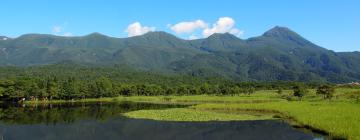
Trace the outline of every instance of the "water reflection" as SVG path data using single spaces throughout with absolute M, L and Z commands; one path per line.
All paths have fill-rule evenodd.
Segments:
M 127 103 L 105 104 L 95 103 L 97 104 L 64 104 L 37 106 L 20 107 L 7 105 L 1 107 L 0 124 L 0 139 L 11 140 L 17 140 L 21 139 L 34 140 L 44 139 L 49 140 L 101 140 L 105 139 L 144 140 L 222 140 L 236 140 L 240 139 L 251 140 L 293 140 L 314 139 L 313 135 L 296 130 L 287 124 L 280 121 L 251 121 L 213 122 L 167 122 L 124 118 L 119 113 L 142 109 L 157 109 L 175 107 L 183 107 L 172 105 L 162 105 L 135 103 Z
M 110 103 L 103 103 L 99 102 L 97 103 L 73 103 L 51 104 L 38 104 L 30 105 L 6 104 L 2 104 L 0 108 L 0 122 L 4 123 L 15 124 L 31 124 L 42 123 L 46 124 L 69 123 L 73 123 L 76 121 L 89 119 L 100 120 L 105 120 L 121 116 L 121 113 L 143 109 L 159 109 L 163 108 L 184 107 L 184 105 L 171 105 L 161 104 L 139 103 L 126 102 Z

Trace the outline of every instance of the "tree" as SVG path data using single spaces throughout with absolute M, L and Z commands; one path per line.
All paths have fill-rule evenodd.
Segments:
M 65 81 L 62 84 L 62 97 L 69 100 L 70 99 L 74 98 L 78 98 L 78 97 L 80 94 L 80 86 L 79 88 L 78 82 L 75 78 L 71 77 L 69 78 Z
M 5 89 L 2 87 L 0 87 L 0 97 L 3 96 Z
M 131 88 L 132 90 L 131 86 L 127 85 L 122 85 L 120 89 L 120 95 L 127 96 L 131 96 L 132 95 L 131 92 Z
M 96 84 L 98 88 L 98 93 L 100 98 L 103 97 L 111 97 L 112 95 L 112 83 L 110 79 L 105 77 L 100 77 L 100 78 L 96 80 Z
M 255 92 L 255 88 L 251 86 L 250 87 L 246 87 L 242 89 L 242 92 L 249 95 L 254 93 Z
M 95 82 L 89 82 L 88 87 L 89 97 L 95 98 L 96 97 L 97 99 L 98 95 L 98 90 L 99 92 L 97 85 L 96 86 Z
M 301 100 L 304 95 L 308 92 L 307 89 L 302 86 L 296 85 L 298 86 L 294 86 L 293 89 L 293 93 L 294 91 L 293 95 L 297 97 Z
M 50 100 L 51 100 L 55 97 L 56 98 L 59 91 L 58 92 L 58 87 L 56 82 L 50 79 L 47 79 L 46 88 L 47 95 L 48 95 Z
M 191 86 L 189 90 L 190 94 L 192 95 L 196 95 L 200 94 L 199 89 L 195 86 Z
M 174 95 L 176 92 L 173 88 L 169 87 L 171 88 L 167 88 L 165 92 L 165 95 Z
M 256 89 L 252 86 L 250 88 L 249 86 L 248 93 L 248 94 L 252 94 L 255 93 Z
M 334 87 L 327 85 L 321 85 L 323 86 L 319 86 L 316 92 L 317 94 L 322 95 L 323 95 L 324 100 L 325 99 L 329 99 L 330 100 L 332 98 L 335 91 Z
M 177 95 L 188 95 L 190 92 L 187 86 L 185 85 L 180 85 L 177 89 Z
M 277 91 L 277 93 L 280 94 L 278 95 L 283 94 L 283 90 L 280 86 Z
M 201 95 L 202 94 L 211 94 L 210 85 L 208 83 L 204 83 L 200 88 Z
M 30 96 L 36 97 L 34 98 L 32 99 L 35 99 L 39 97 L 39 92 L 40 94 L 41 90 L 38 86 L 37 83 L 32 83 L 29 90 L 28 89 L 28 94 L 29 92 Z
M 241 90 L 241 88 L 237 86 L 235 86 L 231 87 L 231 89 L 230 94 L 233 95 L 238 95 L 242 93 Z

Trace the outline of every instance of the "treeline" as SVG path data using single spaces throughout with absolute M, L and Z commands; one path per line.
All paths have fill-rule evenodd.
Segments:
M 200 85 L 193 85 L 183 84 L 175 86 L 169 86 L 153 84 L 132 84 L 116 82 L 106 77 L 102 77 L 89 81 L 84 81 L 73 78 L 69 78 L 65 80 L 59 80 L 55 77 L 51 77 L 44 79 L 34 78 L 30 78 L 25 78 L 9 79 L 0 81 L 0 96 L 6 99 L 17 99 L 26 98 L 32 100 L 39 99 L 44 100 L 61 99 L 65 100 L 76 99 L 109 97 L 122 96 L 146 96 L 169 95 L 198 95 L 202 94 L 213 95 L 226 95 L 249 94 L 255 92 L 256 88 L 250 85 L 232 84 L 226 84 L 218 85 L 205 83 Z
M 224 79 L 217 77 L 200 77 L 185 75 L 176 75 L 165 73 L 161 74 L 155 73 L 136 71 L 130 69 L 126 69 L 118 67 L 91 67 L 68 65 L 48 65 L 50 66 L 19 68 L 0 68 L 0 97 L 4 100 L 18 100 L 25 97 L 29 100 L 33 100 L 37 99 L 46 100 L 61 99 L 65 100 L 91 98 L 111 97 L 120 96 L 141 96 L 172 95 L 198 95 L 202 94 L 213 95 L 227 95 L 250 94 L 257 90 L 272 89 L 292 89 L 293 86 L 300 84 L 307 88 L 314 88 L 318 86 L 317 84 L 308 83 L 306 84 L 302 83 L 285 81 L 263 82 L 243 82 Z
M 80 80 L 72 77 L 60 79 L 56 77 L 38 78 L 40 77 L 24 77 L 12 79 L 0 80 L 0 96 L 4 99 L 14 99 L 18 100 L 21 98 L 26 98 L 30 100 L 40 99 L 44 100 L 61 99 L 66 100 L 75 99 L 96 98 L 122 96 L 146 96 L 169 95 L 198 95 L 202 94 L 211 95 L 227 95 L 250 94 L 254 93 L 256 90 L 265 89 L 286 89 L 291 88 L 293 83 L 287 85 L 287 86 L 280 84 L 276 87 L 272 84 L 254 83 L 225 83 L 211 84 L 207 83 L 190 85 L 191 84 L 182 84 L 170 86 L 168 85 L 151 84 L 145 83 L 127 83 L 115 81 L 107 77 L 102 76 L 92 80 Z

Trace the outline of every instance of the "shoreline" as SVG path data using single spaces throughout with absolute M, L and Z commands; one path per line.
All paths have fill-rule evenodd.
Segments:
M 121 102 L 125 101 L 161 104 L 183 104 L 192 105 L 187 108 L 199 110 L 200 111 L 208 110 L 213 111 L 219 110 L 227 112 L 245 111 L 270 112 L 274 113 L 282 120 L 286 121 L 294 127 L 302 129 L 303 128 L 312 132 L 327 136 L 334 139 L 356 139 L 360 137 L 354 129 L 359 120 L 353 117 L 349 117 L 351 112 L 345 112 L 342 114 L 338 112 L 349 106 L 348 107 L 356 113 L 358 104 L 347 101 L 340 100 L 338 101 L 314 101 L 310 100 L 300 101 L 287 101 L 279 98 L 278 95 L 267 95 L 267 97 L 263 97 L 263 95 L 243 96 L 215 96 L 197 95 L 195 96 L 124 96 L 108 98 L 91 99 L 71 100 L 33 101 L 25 101 L 24 104 L 39 104 L 62 103 L 79 103 L 102 102 Z M 341 121 L 342 118 L 346 118 L 354 121 L 355 122 L 348 127 L 346 125 L 346 121 Z M 322 109 L 327 110 L 329 114 L 333 114 L 333 116 L 321 114 L 321 112 L 316 109 L 320 107 Z M 328 123 L 338 122 L 334 124 L 335 129 L 328 127 Z M 322 120 L 323 117 L 330 118 L 330 120 Z M 145 115 L 140 117 L 150 117 Z M 304 111 L 300 110 L 304 107 Z M 313 117 L 315 113 L 316 117 Z

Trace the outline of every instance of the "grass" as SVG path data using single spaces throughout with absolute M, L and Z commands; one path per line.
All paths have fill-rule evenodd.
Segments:
M 131 117 L 129 118 L 145 119 L 149 119 L 163 121 L 230 121 L 249 120 L 260 120 L 273 119 L 272 115 L 258 115 L 244 114 L 240 114 L 232 113 L 228 114 L 216 112 L 202 111 L 192 109 L 184 108 L 172 108 L 174 109 L 156 110 L 142 110 L 125 113 L 124 116 Z
M 354 139 L 360 139 L 360 104 L 349 103 L 343 102 L 329 102 L 325 101 L 321 102 L 299 101 L 293 102 L 274 102 L 251 104 L 202 104 L 190 107 L 193 108 L 203 110 L 225 110 L 229 111 L 244 110 L 271 111 L 278 112 L 285 116 L 282 117 L 289 117 L 293 119 L 302 125 L 307 126 L 325 131 L 329 133 L 333 137 L 347 138 Z
M 322 97 L 315 94 L 316 90 L 312 89 L 309 92 L 301 101 L 297 101 L 297 98 L 292 97 L 292 91 L 286 90 L 280 95 L 273 91 L 259 91 L 250 95 L 228 96 L 210 96 L 206 95 L 186 96 L 152 96 L 154 97 L 143 96 L 123 97 L 123 96 L 112 98 L 90 99 L 78 100 L 74 102 L 96 102 L 100 101 L 105 102 L 130 101 L 137 102 L 166 103 L 183 104 L 194 104 L 188 108 L 176 109 L 154 110 L 143 110 L 125 113 L 125 116 L 133 118 L 149 119 L 165 121 L 216 121 L 243 120 L 256 120 L 271 119 L 272 115 L 266 114 L 266 112 L 274 112 L 285 118 L 289 118 L 301 125 L 328 132 L 333 137 L 360 140 L 360 89 L 339 88 L 334 95 L 334 97 L 331 101 L 322 99 Z M 264 115 L 254 115 L 254 113 L 235 113 L 240 111 L 259 112 Z M 26 103 L 42 103 L 43 101 L 33 102 Z M 69 102 L 67 101 L 49 101 L 52 102 Z
M 284 118 L 289 118 L 302 126 L 327 132 L 331 137 L 335 138 L 360 139 L 360 104 L 354 96 L 360 96 L 360 93 L 358 89 L 337 89 L 333 99 L 331 101 L 325 100 L 320 96 L 316 95 L 314 88 L 300 101 L 290 101 L 284 100 L 291 95 L 291 91 L 284 91 L 284 94 L 280 95 L 276 94 L 275 91 L 259 91 L 253 95 L 231 96 L 176 96 L 138 97 L 117 97 L 122 100 L 148 102 L 167 102 L 174 103 L 193 102 L 198 104 L 183 110 L 172 109 L 166 110 L 151 110 L 145 111 L 129 112 L 126 116 L 134 118 L 174 121 L 195 121 L 218 120 L 252 120 L 257 119 L 254 115 L 250 116 L 235 115 L 231 113 L 229 114 L 221 114 L 219 118 L 206 118 L 210 116 L 218 116 L 218 111 L 229 112 L 248 111 L 265 112 L 275 112 Z M 258 119 L 267 119 L 272 118 L 269 116 L 264 117 Z
M 125 96 L 116 97 L 117 100 L 122 101 L 130 101 L 143 102 L 164 103 L 194 103 L 192 104 L 201 103 L 251 103 L 270 102 L 281 101 L 285 101 L 285 99 L 283 99 L 279 98 L 275 91 L 259 91 L 255 94 L 249 95 L 227 96 L 212 96 L 206 95 L 184 96 L 139 96 L 123 97 Z

